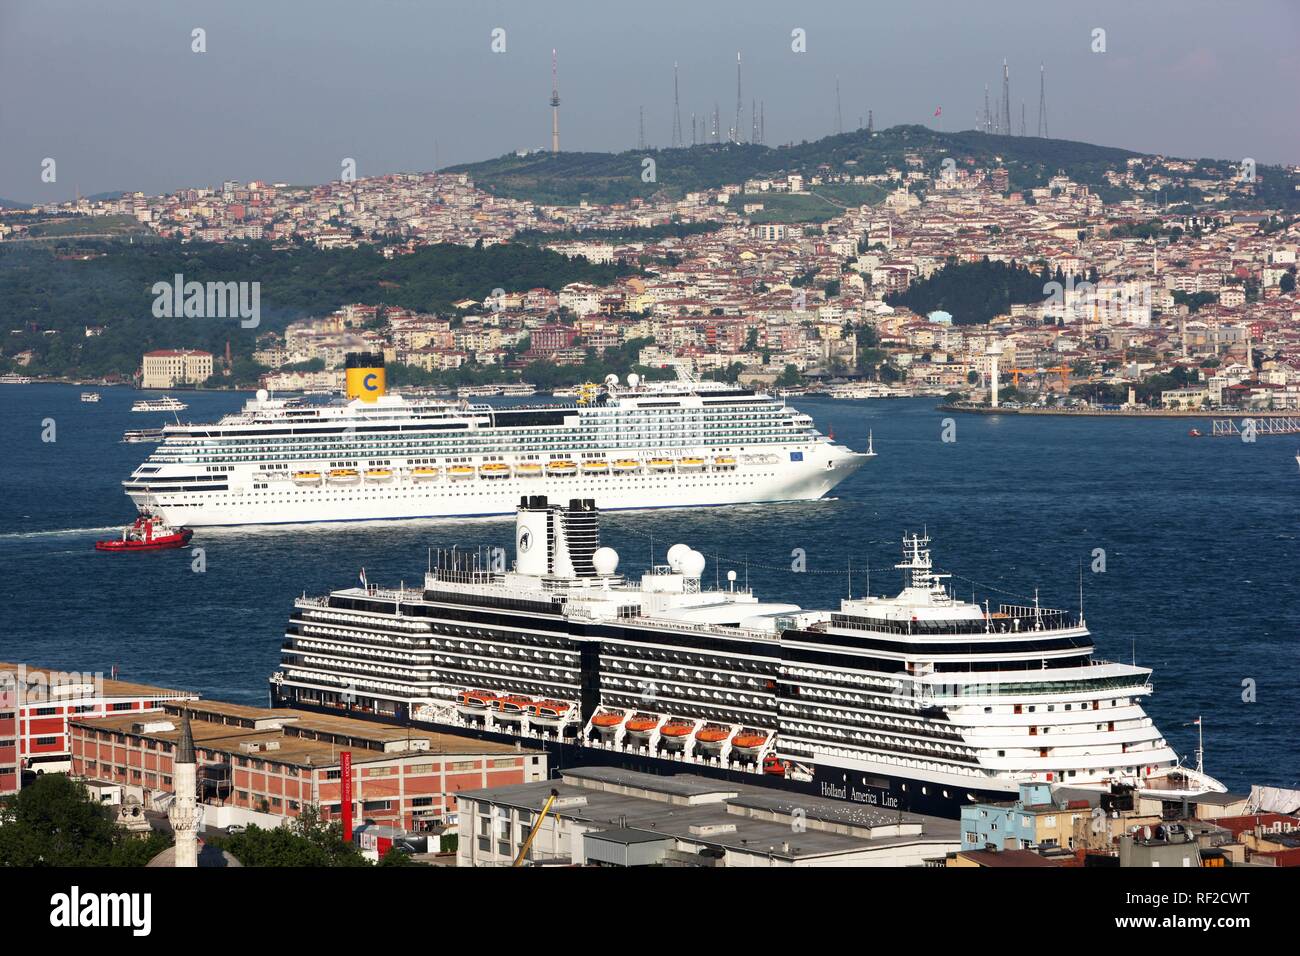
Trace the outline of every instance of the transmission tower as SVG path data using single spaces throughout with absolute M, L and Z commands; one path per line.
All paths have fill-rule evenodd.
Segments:
M 1038 126 L 1037 135 L 1041 138 L 1049 138 L 1045 94 L 1045 67 L 1040 62 L 1040 97 L 1038 117 Z
M 714 143 L 720 142 L 720 122 L 719 107 L 715 100 L 715 106 L 713 111 L 712 120 L 711 138 Z
M 870 136 L 874 131 L 873 111 L 869 108 L 867 116 L 867 132 Z
M 693 146 L 697 145 L 697 119 L 696 114 L 692 111 L 691 116 L 692 136 L 691 145 Z
M 552 54 L 552 91 L 550 101 L 552 109 L 552 141 L 551 150 L 553 154 L 558 154 L 560 149 L 559 130 L 559 114 L 560 98 L 558 92 L 557 54 L 554 48 Z
M 1003 135 L 1012 135 L 1009 81 L 1009 69 L 1006 58 L 1004 59 L 1003 68 L 1001 117 L 1001 131 Z
M 985 133 L 992 133 L 992 119 L 990 111 L 988 85 L 985 83 L 984 96 L 984 117 L 983 124 Z
M 1025 102 L 1022 98 L 1022 106 L 1020 124 L 1020 130 L 1019 135 L 1022 137 L 1026 136 Z
M 742 105 L 741 78 L 741 54 L 739 50 L 737 53 L 737 85 L 736 114 L 735 124 L 733 132 L 733 141 L 739 144 L 741 136 L 741 124 L 743 104 Z
M 643 151 L 646 147 L 644 128 L 644 107 L 642 106 L 639 110 L 639 121 L 638 144 L 638 149 Z
M 756 99 L 751 99 L 751 134 L 750 143 L 759 143 L 759 123 L 757 103 Z
M 840 87 L 838 75 L 835 78 L 836 106 L 836 131 L 837 135 L 843 133 Z
M 672 138 L 672 147 L 679 148 L 683 146 L 682 127 L 681 123 L 678 80 L 678 64 L 674 61 L 674 112 Z

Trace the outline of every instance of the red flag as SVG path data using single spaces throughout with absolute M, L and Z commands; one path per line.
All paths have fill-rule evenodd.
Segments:
M 942 107 L 940 106 L 935 109 L 934 116 L 937 117 L 941 116 L 942 111 Z

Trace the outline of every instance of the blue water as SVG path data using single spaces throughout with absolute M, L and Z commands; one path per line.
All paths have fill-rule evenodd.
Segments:
M 899 539 L 905 530 L 929 529 L 940 564 L 965 598 L 975 585 L 979 599 L 1031 602 L 1037 586 L 1044 606 L 1077 607 L 1081 564 L 1086 614 L 1101 657 L 1153 666 L 1155 693 L 1146 707 L 1176 749 L 1194 763 L 1196 715 L 1205 717 L 1207 770 L 1238 791 L 1255 784 L 1300 787 L 1299 599 L 1294 584 L 1300 517 L 1300 475 L 1291 438 L 1189 440 L 1186 429 L 1206 422 L 956 416 L 956 442 L 941 442 L 942 416 L 928 400 L 843 402 L 809 399 L 795 402 L 840 440 L 861 450 L 872 430 L 878 457 L 836 490 L 836 499 L 808 504 L 606 514 L 604 540 L 622 554 L 624 571 L 642 567 L 678 540 L 724 559 L 756 588 L 761 596 L 817 607 L 833 606 L 847 591 L 850 559 L 855 595 L 870 582 L 873 593 L 897 590 Z M 263 704 L 293 596 L 354 584 L 362 566 L 372 583 L 420 582 L 429 545 L 510 545 L 509 520 L 486 519 L 200 530 L 192 543 L 205 551 L 206 572 L 194 573 L 189 551 L 131 555 L 96 554 L 92 542 L 134 516 L 118 484 L 154 446 L 120 444 L 123 430 L 161 424 L 165 416 L 129 412 L 141 392 L 104 387 L 100 404 L 82 404 L 77 386 L 0 386 L 0 570 L 6 615 L 0 623 L 0 659 L 106 673 L 115 663 L 124 678 L 190 689 L 220 700 Z M 242 404 L 243 394 L 187 394 L 184 418 L 202 422 Z M 790 571 L 795 548 L 806 551 L 807 573 Z M 1090 571 L 1097 548 L 1105 550 L 1106 572 Z M 46 419 L 54 421 L 56 442 L 40 440 Z M 1256 702 L 1242 701 L 1246 680 L 1254 682 Z

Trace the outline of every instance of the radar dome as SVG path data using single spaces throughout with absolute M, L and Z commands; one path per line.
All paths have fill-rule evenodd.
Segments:
M 617 386 L 619 382 L 618 375 L 611 373 L 605 377 L 604 382 L 606 386 L 611 388 Z
M 685 577 L 698 579 L 703 573 L 706 563 L 706 558 L 699 552 L 691 549 L 681 560 L 681 572 Z
M 636 373 L 630 373 L 627 378 L 627 383 L 630 388 L 636 388 L 640 383 L 640 376 Z
M 613 575 L 619 563 L 619 554 L 612 548 L 605 546 L 599 548 L 593 553 L 592 562 L 597 573 L 601 575 Z
M 264 403 L 269 399 L 269 393 L 267 389 L 263 388 L 257 390 L 256 395 L 257 402 Z
M 683 543 L 679 543 L 670 547 L 667 552 L 666 556 L 668 564 L 675 570 L 680 570 L 680 566 L 683 559 L 691 550 L 689 546 Z
M 730 582 L 734 582 L 737 578 L 737 574 L 735 570 L 729 570 L 727 573 L 727 580 Z

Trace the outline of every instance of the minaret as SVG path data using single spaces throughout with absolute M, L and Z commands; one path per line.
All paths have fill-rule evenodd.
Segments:
M 559 112 L 560 100 L 558 92 L 557 63 L 557 54 L 554 48 L 552 54 L 552 71 L 553 87 L 550 102 L 552 109 L 552 139 L 551 152 L 557 155 L 560 149 L 559 130 Z
M 1000 342 L 995 341 L 988 344 L 986 354 L 990 359 L 990 405 L 994 408 L 999 407 L 999 358 L 1004 353 Z
M 180 736 L 174 753 L 172 774 L 175 797 L 168 815 L 175 835 L 175 867 L 197 868 L 198 864 L 197 830 L 198 822 L 196 760 L 189 718 L 187 714 L 182 713 Z

